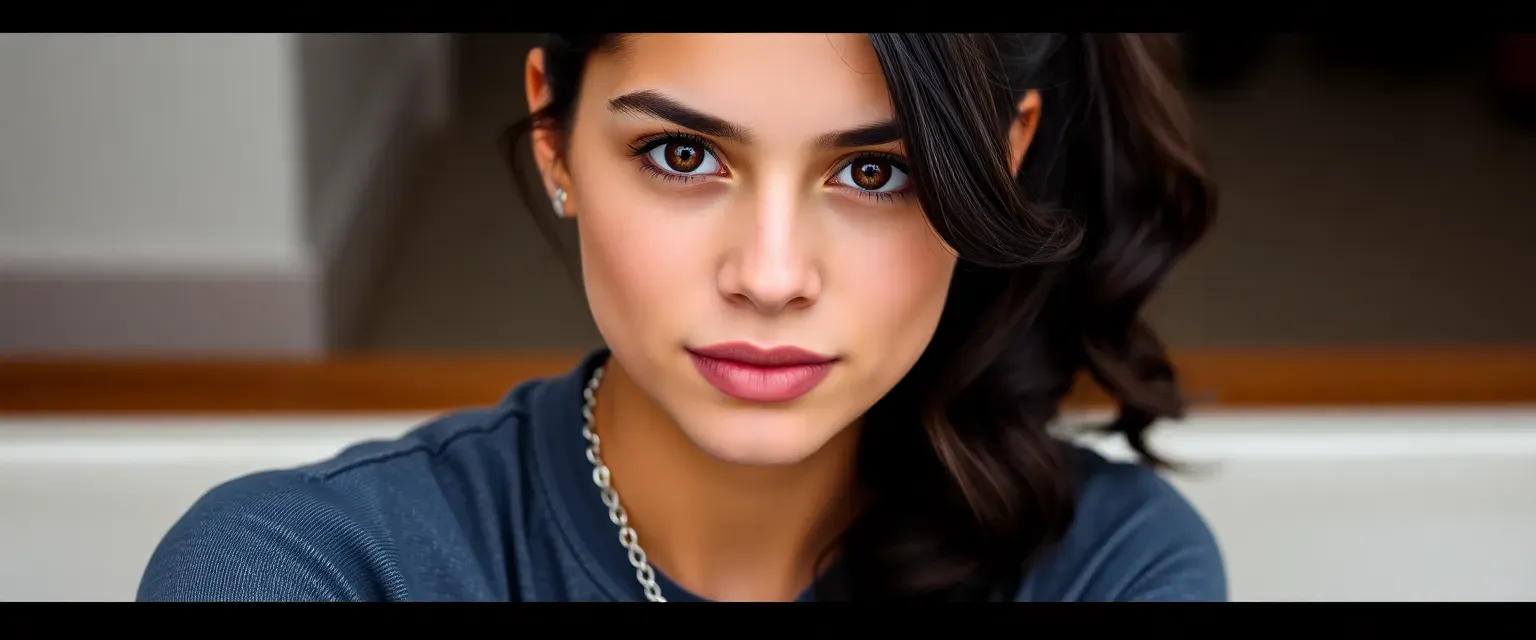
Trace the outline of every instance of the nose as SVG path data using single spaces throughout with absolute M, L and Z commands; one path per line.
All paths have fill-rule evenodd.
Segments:
M 821 295 L 822 276 L 816 255 L 815 221 L 810 219 L 803 203 L 793 188 L 767 189 L 752 202 L 750 210 L 734 216 L 729 226 L 732 239 L 717 276 L 717 286 L 722 296 L 732 304 L 753 309 L 758 313 L 771 314 L 814 305 Z

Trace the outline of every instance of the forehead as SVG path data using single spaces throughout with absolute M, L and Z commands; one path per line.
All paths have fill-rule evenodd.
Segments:
M 593 87 L 604 102 L 633 91 L 650 90 L 663 92 L 691 107 L 756 130 L 814 134 L 891 119 L 894 114 L 874 49 L 864 34 L 634 34 L 625 38 L 618 54 L 595 56 L 588 75 L 603 86 Z

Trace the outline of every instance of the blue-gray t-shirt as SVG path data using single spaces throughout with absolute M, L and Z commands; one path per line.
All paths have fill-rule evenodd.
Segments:
M 140 601 L 636 601 L 645 599 L 592 479 L 580 422 L 581 395 L 590 371 L 606 359 L 607 350 L 598 350 L 568 375 L 520 384 L 497 408 L 451 413 L 394 440 L 356 444 L 326 462 L 240 477 L 208 491 L 170 530 L 152 556 L 137 592 Z M 1013 601 L 1221 601 L 1227 596 L 1224 568 L 1216 542 L 1202 518 L 1176 490 L 1149 468 L 1111 461 L 1079 448 L 1080 499 L 1075 519 L 1064 539 L 1024 574 Z M 670 601 L 700 601 L 658 571 L 657 581 Z

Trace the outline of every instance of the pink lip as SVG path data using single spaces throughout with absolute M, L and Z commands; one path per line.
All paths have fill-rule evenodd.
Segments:
M 781 347 L 765 350 L 746 343 L 727 343 L 688 350 L 695 367 L 709 383 L 724 394 L 743 400 L 759 402 L 786 402 L 805 395 L 815 388 L 829 373 L 836 359 L 794 347 Z

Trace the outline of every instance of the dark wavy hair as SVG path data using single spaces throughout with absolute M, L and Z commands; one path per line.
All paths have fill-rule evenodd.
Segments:
M 1176 40 L 1164 35 L 958 34 L 870 34 L 902 131 L 916 194 L 932 225 L 960 258 L 937 333 L 912 370 L 866 414 L 857 470 L 866 505 L 835 546 L 842 568 L 818 586 L 818 597 L 834 600 L 983 600 L 1020 578 L 1022 570 L 1062 537 L 1075 516 L 1076 479 L 1070 447 L 1049 432 L 1062 400 L 1084 370 L 1118 403 L 1118 416 L 1102 429 L 1121 434 L 1148 465 L 1166 465 L 1147 445 L 1144 433 L 1158 418 L 1181 418 L 1186 405 L 1163 347 L 1138 314 L 1166 273 L 1203 233 L 1214 215 L 1214 191 L 1192 142 L 1191 125 L 1173 78 Z M 521 154 L 513 144 L 535 126 L 562 132 L 569 127 L 587 57 L 623 46 L 617 34 L 550 34 L 543 45 L 552 101 L 508 131 L 503 147 L 532 209 L 544 208 L 520 180 Z M 1033 89 L 1043 100 L 1037 130 L 1016 177 L 1009 171 L 1007 133 L 1022 98 Z

